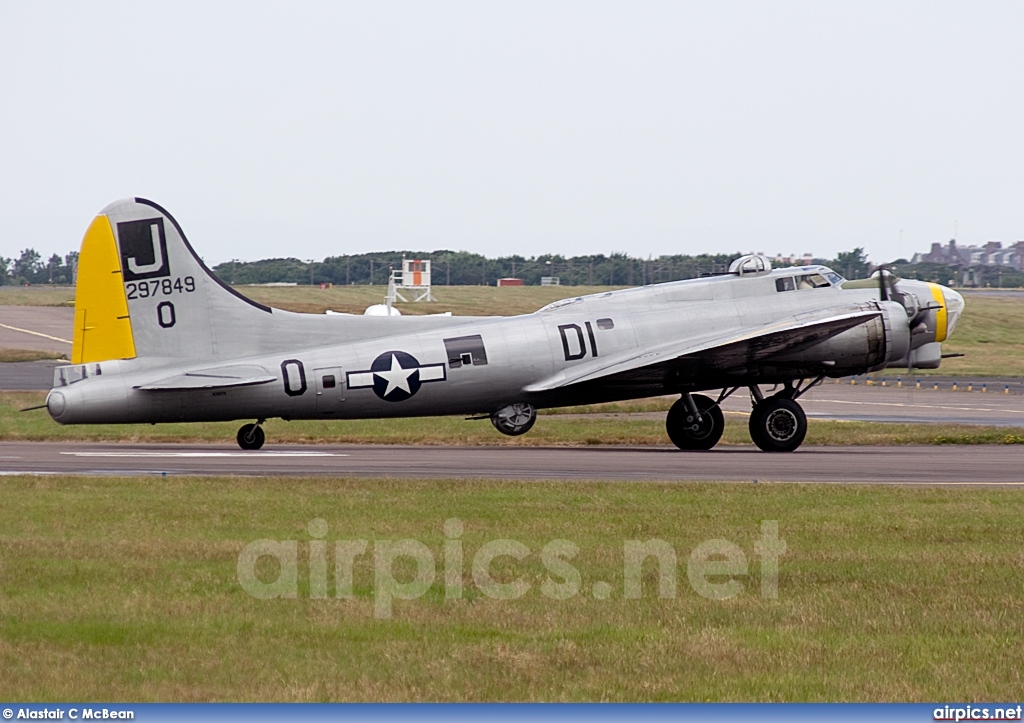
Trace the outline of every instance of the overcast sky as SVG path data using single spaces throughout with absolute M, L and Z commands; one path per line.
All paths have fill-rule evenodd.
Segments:
M 28 245 L 46 254 L 76 249 L 91 218 L 107 203 L 126 196 L 146 196 L 170 210 L 207 262 L 280 256 L 312 258 L 387 249 L 462 249 L 491 255 L 625 252 L 635 255 L 751 250 L 824 256 L 863 245 L 875 262 L 895 259 L 956 235 L 962 243 L 1024 240 L 1024 2 L 1009 2 L 594 2 L 162 2 L 4 2 L 0 2 L 0 256 L 15 256 Z

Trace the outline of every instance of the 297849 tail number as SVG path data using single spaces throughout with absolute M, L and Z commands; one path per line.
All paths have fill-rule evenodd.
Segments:
M 128 300 L 139 299 L 160 296 L 170 296 L 176 293 L 193 293 L 196 289 L 195 277 L 187 276 L 185 277 L 145 280 L 134 282 L 127 282 L 125 286 Z

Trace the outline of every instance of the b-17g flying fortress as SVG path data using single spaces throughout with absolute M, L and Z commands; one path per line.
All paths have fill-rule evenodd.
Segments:
M 1024 621 L 1024 220 L 1021 215 L 1024 3 L 473 2 L 97 3 L 0 3 L 0 498 L 0 710 L 7 719 L 437 718 L 744 718 L 1021 719 Z M 491 707 L 348 707 L 347 703 L 494 703 Z M 847 711 L 812 704 L 916 702 Z M 715 705 L 578 707 L 592 701 Z
M 58 368 L 45 406 L 60 424 L 196 422 L 253 419 L 238 430 L 237 443 L 244 449 L 259 449 L 265 441 L 261 424 L 267 419 L 347 419 L 452 415 L 485 416 L 505 435 L 526 434 L 535 422 L 537 409 L 679 394 L 666 419 L 667 436 L 682 450 L 711 450 L 725 429 L 720 403 L 739 389 L 749 390 L 752 404 L 748 430 L 755 445 L 768 452 L 794 451 L 804 439 L 808 423 L 798 400 L 822 380 L 894 367 L 938 368 L 942 343 L 953 331 L 965 304 L 960 294 L 939 284 L 891 278 L 883 270 L 872 282 L 849 282 L 822 265 L 774 269 L 764 256 L 739 257 L 724 275 L 563 299 L 528 315 L 513 317 L 389 317 L 294 314 L 250 301 L 214 276 L 199 259 L 175 219 L 151 200 L 127 199 L 105 207 L 86 232 L 79 259 L 72 365 Z M 715 399 L 698 392 L 721 390 Z M 779 389 L 766 397 L 764 385 Z

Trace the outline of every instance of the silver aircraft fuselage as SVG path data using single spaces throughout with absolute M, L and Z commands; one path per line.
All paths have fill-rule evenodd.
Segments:
M 54 419 L 63 424 L 222 421 L 250 418 L 331 419 L 487 414 L 514 402 L 528 402 L 539 408 L 601 402 L 760 383 L 773 384 L 796 378 L 858 374 L 906 363 L 910 336 L 906 309 L 895 301 L 879 301 L 875 287 L 846 290 L 839 286 L 781 293 L 774 288 L 776 279 L 825 270 L 821 267 L 776 270 L 756 279 L 723 276 L 654 285 L 567 299 L 534 313 L 515 317 L 388 318 L 383 320 L 341 315 L 317 316 L 305 347 L 220 361 L 156 358 L 107 361 L 58 369 L 50 407 Z M 530 389 L 582 364 L 632 357 L 676 339 L 701 340 L 761 329 L 803 315 L 866 309 L 880 310 L 879 321 L 855 327 L 774 362 L 753 368 L 695 369 L 694 375 L 664 373 L 609 385 L 591 381 L 571 388 Z M 274 382 L 216 389 L 143 389 L 157 377 L 206 373 L 216 368 L 258 367 L 277 377 Z M 941 286 L 951 329 L 964 302 L 956 292 Z M 339 333 L 366 337 L 342 343 L 317 344 L 316 339 L 334 336 L 333 324 Z M 900 281 L 926 300 L 932 297 L 928 283 Z M 929 366 L 935 361 L 922 357 L 917 366 Z M 284 324 L 296 315 L 284 312 Z
M 239 430 L 238 445 L 255 450 L 263 444 L 263 419 L 345 419 L 454 415 L 488 416 L 499 431 L 513 435 L 528 432 L 540 408 L 679 394 L 665 424 L 671 440 L 682 449 L 711 449 L 722 434 L 721 399 L 739 387 L 749 388 L 754 406 L 750 423 L 752 438 L 765 451 L 793 451 L 803 441 L 807 420 L 796 400 L 823 378 L 862 373 L 894 365 L 938 367 L 942 343 L 953 330 L 964 305 L 959 293 L 935 284 L 879 275 L 877 279 L 849 282 L 822 265 L 773 270 L 764 256 L 742 257 L 723 275 L 568 298 L 521 317 L 496 317 L 311 315 L 276 310 L 249 300 L 217 278 L 199 259 L 175 220 L 162 207 L 144 199 L 126 199 L 104 208 L 86 232 L 79 257 L 72 365 L 58 368 L 46 408 L 60 424 L 257 420 Z M 763 383 L 783 386 L 768 399 L 758 389 Z M 717 402 L 696 391 L 724 389 Z

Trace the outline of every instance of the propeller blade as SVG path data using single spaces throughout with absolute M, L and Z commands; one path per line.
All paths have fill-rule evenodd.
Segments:
M 36 410 L 45 408 L 47 407 L 46 403 L 41 405 L 26 408 L 18 410 L 21 412 L 24 412 Z
M 880 300 L 885 301 L 889 301 L 889 291 L 885 280 L 885 276 L 887 272 L 884 267 L 879 267 Z

